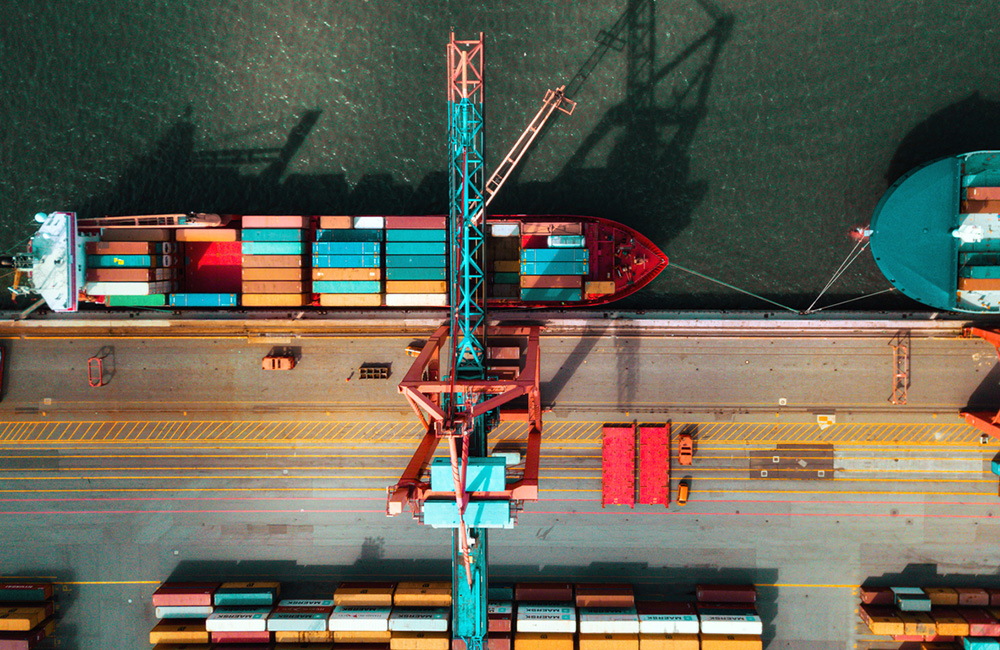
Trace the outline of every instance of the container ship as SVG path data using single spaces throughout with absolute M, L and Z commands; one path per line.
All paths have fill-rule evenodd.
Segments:
M 1000 151 L 979 151 L 936 160 L 909 172 L 890 187 L 876 208 L 870 228 L 870 244 L 877 265 L 890 282 L 902 293 L 919 302 L 939 310 L 979 314 L 1000 313 Z
M 443 308 L 449 306 L 450 258 L 445 216 L 319 216 L 180 214 L 80 219 L 72 212 L 35 215 L 40 225 L 27 254 L 4 261 L 27 272 L 27 283 L 14 288 L 15 293 L 39 293 L 53 312 L 77 312 L 81 303 L 95 303 L 110 308 L 408 308 Z M 650 240 L 625 225 L 597 217 L 512 215 L 487 218 L 485 227 L 487 307 L 494 308 L 556 308 L 600 305 L 630 295 L 650 283 L 668 264 L 668 259 Z

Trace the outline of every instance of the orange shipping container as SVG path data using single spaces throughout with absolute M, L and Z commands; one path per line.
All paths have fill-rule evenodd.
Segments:
M 762 641 L 759 636 L 747 635 L 709 635 L 701 634 L 701 650 L 762 650 Z
M 699 650 L 700 643 L 698 634 L 641 634 L 639 637 L 639 650 Z
M 519 273 L 520 271 L 520 260 L 498 260 L 493 263 L 494 272 Z
M 446 632 L 393 632 L 390 641 L 390 650 L 449 650 L 451 642 L 450 634 Z
M 242 268 L 265 268 L 269 267 L 282 268 L 298 268 L 303 266 L 303 257 L 296 255 L 246 255 L 242 257 Z
M 390 643 L 392 633 L 388 631 L 333 631 L 335 643 Z
M 447 281 L 386 281 L 386 293 L 416 294 L 439 293 L 447 293 Z
M 396 588 L 394 595 L 394 605 L 406 607 L 443 607 L 450 606 L 452 602 L 451 591 L 451 584 L 447 582 L 401 582 Z
M 957 612 L 953 610 L 939 609 L 932 609 L 931 615 L 934 620 L 935 626 L 936 634 L 947 636 L 969 636 L 969 626 L 967 621 Z
M 244 281 L 242 284 L 242 290 L 244 294 L 262 294 L 266 293 L 283 294 L 301 294 L 303 291 L 303 282 L 283 281 Z
M 106 228 L 101 231 L 100 239 L 103 241 L 130 241 L 153 242 L 165 242 L 174 240 L 174 229 L 164 228 L 140 228 L 136 229 L 124 228 Z
M 639 650 L 639 641 L 638 634 L 579 634 L 579 650 Z
M 0 612 L 0 631 L 30 631 L 39 624 L 46 618 L 45 607 L 15 607 L 2 610 L 4 611 Z
M 574 650 L 574 635 L 570 633 L 516 633 L 514 639 L 514 650 Z
M 895 615 L 903 622 L 904 628 L 903 635 L 926 636 L 935 636 L 936 630 L 934 619 L 928 614 L 924 612 L 916 612 L 900 611 Z
M 334 604 L 338 606 L 383 607 L 391 607 L 393 603 L 393 594 L 395 587 L 395 583 L 379 582 L 344 582 L 334 592 Z
M 377 280 L 381 279 L 381 269 L 357 268 L 312 268 L 312 280 L 343 281 L 362 281 Z
M 886 606 L 866 605 L 861 605 L 859 609 L 859 614 L 862 619 L 868 626 L 872 633 L 878 635 L 904 635 L 904 623 L 896 616 L 896 610 Z
M 961 213 L 981 214 L 995 214 L 1000 213 L 1000 200 L 988 200 L 982 201 L 978 200 L 974 201 L 960 201 L 960 209 Z
M 1000 187 L 967 187 L 967 198 L 970 200 L 978 200 L 982 201 L 991 200 L 1000 200 Z
M 378 307 L 382 306 L 382 296 L 379 294 L 319 294 L 319 305 L 325 307 Z
M 215 228 L 182 228 L 177 230 L 176 237 L 177 241 L 182 242 L 232 242 L 239 241 L 238 233 L 235 229 Z
M 927 587 L 924 591 L 933 605 L 937 605 L 954 606 L 958 604 L 958 594 L 954 589 L 945 587 Z M 992 281 L 997 283 L 997 288 L 1000 289 L 1000 278 Z M 960 289 L 963 278 L 959 278 Z
M 319 644 L 326 643 L 331 650 L 334 637 L 334 633 L 330 631 L 275 631 L 275 643 Z M 323 646 L 308 646 L 313 649 L 320 650 Z
M 584 294 L 589 295 L 593 294 L 600 295 L 609 295 L 615 292 L 615 281 L 587 281 L 584 286 Z
M 293 307 L 308 306 L 311 301 L 311 294 L 286 294 L 266 293 L 264 294 L 242 294 L 240 301 L 242 306 L 253 307 Z
M 252 281 L 301 281 L 304 271 L 300 268 L 242 268 L 242 278 L 243 282 Z
M 981 291 L 1000 290 L 1000 279 L 972 278 L 966 278 L 958 277 L 958 290 L 971 291 Z M 953 605 L 957 604 L 957 592 L 951 588 L 946 590 L 954 594 L 956 602 L 938 603 L 943 604 Z M 931 603 L 934 604 L 933 598 Z
M 582 286 L 582 277 L 578 275 L 520 275 L 520 286 L 523 288 L 577 288 Z
M 351 229 L 353 226 L 353 218 L 350 216 L 319 216 L 319 227 L 322 229 Z
M 154 628 L 150 631 L 149 640 L 151 644 L 170 643 L 176 643 L 205 644 L 209 643 L 209 634 L 206 630 L 204 622 L 194 623 L 179 623 L 173 622 L 169 619 L 164 619 L 157 623 Z

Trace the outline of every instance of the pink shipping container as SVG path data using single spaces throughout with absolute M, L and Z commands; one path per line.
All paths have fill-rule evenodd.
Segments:
M 756 591 L 754 585 L 698 585 L 696 589 L 697 599 L 700 602 L 733 603 L 755 603 L 756 599 Z
M 582 276 L 575 275 L 563 276 L 520 275 L 520 286 L 523 288 L 578 288 L 582 286 Z
M 990 597 L 986 590 L 981 588 L 954 588 L 958 595 L 958 605 L 963 606 L 986 606 L 990 605 Z
M 223 644 L 240 643 L 269 643 L 271 639 L 271 633 L 266 631 L 239 632 L 231 631 L 222 631 L 220 632 L 211 632 L 211 642 Z
M 165 582 L 154 593 L 152 597 L 153 607 L 190 606 L 211 606 L 213 602 L 213 595 L 221 583 L 209 582 Z
M 350 216 L 319 216 L 319 228 L 324 229 L 349 229 L 353 228 L 353 218 Z
M 970 631 L 970 636 L 976 636 L 993 637 L 1000 636 L 1000 623 L 985 610 L 978 608 L 971 608 L 967 607 L 958 609 L 962 617 L 969 623 Z
M 969 187 L 967 190 L 967 198 L 970 200 L 1000 200 L 1000 187 Z
M 385 229 L 435 229 L 442 230 L 446 228 L 446 216 L 385 216 Z
M 269 215 L 261 216 L 254 215 L 242 217 L 242 228 L 280 228 L 303 229 L 308 228 L 310 224 L 310 218 L 307 216 L 273 216 Z
M 546 221 L 547 222 L 522 222 L 520 229 L 521 236 L 528 235 L 578 235 L 582 234 L 582 223 L 578 222 L 563 222 L 559 223 Z
M 150 282 L 171 280 L 176 277 L 176 269 L 170 268 L 95 268 L 87 270 L 86 276 L 87 282 Z

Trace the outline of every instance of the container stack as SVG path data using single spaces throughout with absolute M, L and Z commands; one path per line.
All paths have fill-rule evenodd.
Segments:
M 447 249 L 448 245 L 445 216 L 396 216 L 385 218 L 386 248 L 386 290 L 385 305 L 392 307 L 444 307 L 448 305 Z
M 205 228 L 191 227 L 177 229 L 176 240 L 184 247 L 182 265 L 184 269 L 183 280 L 183 291 L 170 295 L 170 305 L 174 307 L 213 308 L 238 306 L 239 276 L 241 254 L 238 229 L 232 228 Z
M 310 218 L 301 216 L 244 216 L 242 222 L 242 292 L 241 305 L 248 307 L 297 307 L 309 305 L 311 301 L 311 292 L 308 279 L 303 274 L 306 234 Z
M 489 293 L 491 297 L 501 299 L 518 299 L 520 292 L 520 223 L 496 223 L 489 226 L 487 251 L 492 256 L 488 261 L 491 271 Z
M 699 620 L 701 649 L 706 650 L 760 650 L 762 646 L 761 636 L 763 631 L 762 621 L 756 611 L 756 589 L 751 585 L 698 585 L 696 590 L 697 596 L 697 611 Z
M 312 249 L 312 271 L 313 291 L 319 295 L 319 305 L 327 307 L 378 307 L 382 305 L 381 288 L 382 245 L 384 221 L 382 217 L 321 216 Z
M 520 273 L 520 300 L 527 302 L 570 302 L 582 300 L 583 279 L 589 273 L 589 254 L 580 223 L 528 223 L 521 224 L 521 235 L 522 243 Z
M 873 634 L 891 637 L 893 641 L 921 642 L 922 647 L 1000 648 L 1000 589 L 972 587 L 931 587 L 925 588 L 903 587 L 861 587 L 861 603 L 858 611 L 861 619 Z
M 163 306 L 167 304 L 167 295 L 175 291 L 178 274 L 179 259 L 171 231 L 164 229 L 103 229 L 100 241 L 86 241 L 87 265 L 85 292 L 92 296 L 105 296 L 108 306 L 118 307 Z
M 55 626 L 55 606 L 51 583 L 0 582 L 0 648 L 12 650 L 30 650 L 53 634 Z

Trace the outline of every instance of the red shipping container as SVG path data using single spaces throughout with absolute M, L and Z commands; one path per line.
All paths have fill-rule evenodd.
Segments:
M 488 650 L 511 650 L 511 635 L 509 634 L 490 634 L 488 637 Z
M 636 604 L 637 613 L 642 614 L 681 615 L 694 615 L 697 613 L 694 603 L 686 602 L 639 601 Z
M 866 604 L 883 605 L 893 605 L 895 601 L 894 595 L 890 588 L 886 587 L 861 587 L 860 590 L 861 601 Z
M 746 611 L 756 611 L 755 604 L 751 603 L 716 602 L 697 602 L 697 608 L 699 611 L 708 610 L 723 610 Z
M 444 230 L 446 227 L 446 216 L 385 216 L 385 229 L 431 229 Z
M 698 585 L 696 589 L 697 597 L 698 602 L 707 601 L 719 603 L 755 603 L 756 599 L 756 591 L 754 585 Z
M 0 632 L 0 650 L 29 650 L 42 641 L 46 635 L 44 629 L 37 629 L 29 632 Z
M 1000 623 L 985 610 L 978 608 L 961 608 L 957 610 L 961 615 L 969 623 L 970 629 L 969 636 L 980 636 L 991 637 L 1000 636 Z
M 967 199 L 972 200 L 986 201 L 989 200 L 1000 200 L 1000 187 L 967 187 Z
M 578 288 L 582 287 L 582 276 L 576 275 L 564 275 L 560 276 L 552 275 L 520 275 L 520 286 L 523 288 Z
M 280 228 L 301 229 L 308 228 L 310 224 L 310 218 L 307 216 L 263 215 L 250 215 L 242 217 L 242 228 L 260 228 L 269 229 Z
M 633 424 L 605 424 L 602 433 L 602 508 L 609 504 L 618 505 L 627 505 L 634 508 L 635 498 L 635 433 Z
M 995 214 L 1000 213 L 1000 200 L 972 201 L 960 201 L 960 213 L 985 214 Z
M 274 608 L 273 613 L 304 614 L 330 614 L 333 610 L 333 606 L 328 607 L 278 607 Z
M 162 584 L 154 593 L 152 597 L 153 607 L 184 606 L 213 606 L 213 595 L 221 583 L 205 582 L 168 582 Z
M 990 599 L 990 606 L 1000 606 L 1000 589 L 987 588 L 986 590 L 989 595 Z
M 669 508 L 670 498 L 670 424 L 639 424 L 640 467 L 639 490 L 639 503 L 650 505 L 661 504 Z
M 212 643 L 222 643 L 226 644 L 233 643 L 269 643 L 271 640 L 271 632 L 265 631 L 214 631 L 210 633 Z
M 575 587 L 577 607 L 610 608 L 627 608 L 635 606 L 634 591 L 632 585 L 621 583 L 611 584 L 579 584 Z
M 958 604 L 961 606 L 990 606 L 990 597 L 986 590 L 981 588 L 954 588 L 958 595 Z
M 553 602 L 570 602 L 574 600 L 573 584 L 568 583 L 527 582 L 525 583 L 517 583 L 515 587 L 515 600 L 520 601 Z

